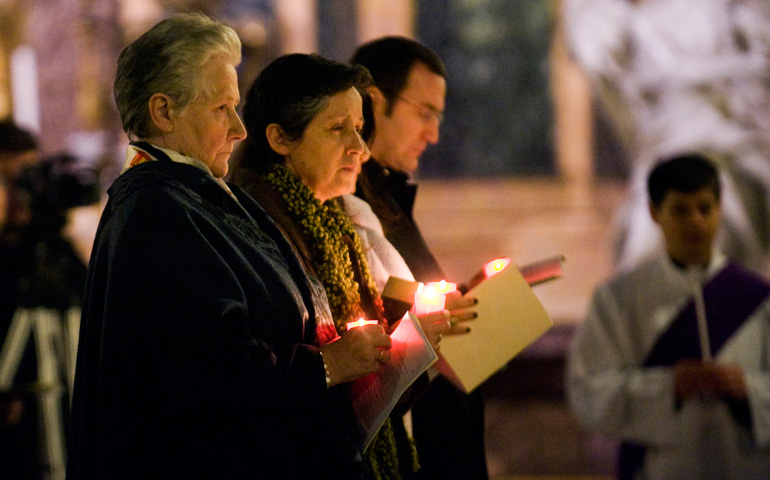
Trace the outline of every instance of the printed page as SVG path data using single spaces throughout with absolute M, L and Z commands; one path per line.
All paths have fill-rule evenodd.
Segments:
M 364 450 L 368 447 L 375 435 L 408 387 L 438 359 L 414 314 L 405 315 L 391 335 L 392 345 L 390 352 L 391 364 L 382 367 L 381 371 L 355 380 L 350 388 L 353 407 L 358 423 Z

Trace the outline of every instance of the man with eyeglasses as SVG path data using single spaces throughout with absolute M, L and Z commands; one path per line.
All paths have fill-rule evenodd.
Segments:
M 443 62 L 436 53 L 418 42 L 407 38 L 390 36 L 368 42 L 357 49 L 349 62 L 367 67 L 375 80 L 375 86 L 369 87 L 363 104 L 365 123 L 362 134 L 371 151 L 371 159 L 363 165 L 358 180 L 356 194 L 367 202 L 380 221 L 385 236 L 403 258 L 417 281 L 425 282 L 446 279 L 445 275 L 425 242 L 412 214 L 417 187 L 408 177 L 417 170 L 420 157 L 427 147 L 439 141 L 439 127 L 442 121 L 445 102 L 447 72 Z M 478 390 L 468 395 L 458 390 L 446 379 L 439 375 L 430 384 L 427 390 L 412 408 L 413 430 L 421 467 L 416 478 L 488 479 L 484 446 L 483 400 Z M 468 332 L 467 327 L 454 325 L 455 333 Z
M 371 159 L 363 165 L 356 194 L 368 202 L 381 222 L 387 238 L 405 259 L 416 279 L 420 281 L 436 281 L 444 278 L 442 270 L 429 250 L 412 218 L 412 210 L 417 186 L 409 182 L 409 175 L 417 170 L 420 157 L 427 147 L 438 142 L 440 122 L 443 118 L 447 74 L 442 60 L 431 50 L 415 41 L 402 37 L 385 37 L 360 46 L 351 59 L 351 63 L 365 65 L 375 79 L 375 86 L 369 88 L 364 103 L 364 129 L 362 133 L 371 151 Z

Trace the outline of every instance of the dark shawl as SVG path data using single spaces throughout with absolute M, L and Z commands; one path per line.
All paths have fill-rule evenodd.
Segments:
M 183 164 L 159 161 L 142 164 L 121 175 L 109 190 L 110 198 L 100 222 L 88 274 L 77 363 L 68 466 L 68 479 L 227 478 L 358 478 L 359 468 L 350 433 L 334 414 L 314 336 L 313 314 L 305 274 L 289 247 L 262 209 L 237 187 L 232 188 L 241 206 L 202 170 Z

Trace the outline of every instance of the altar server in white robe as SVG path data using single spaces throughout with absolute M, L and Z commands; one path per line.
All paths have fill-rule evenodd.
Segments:
M 569 405 L 577 418 L 587 429 L 618 437 L 622 442 L 617 470 L 620 479 L 770 479 L 770 286 L 765 280 L 735 264 L 713 248 L 721 217 L 719 176 L 715 168 L 700 155 L 683 155 L 658 164 L 648 177 L 651 216 L 664 235 L 665 252 L 613 278 L 597 289 L 587 316 L 577 332 L 568 357 L 566 380 Z

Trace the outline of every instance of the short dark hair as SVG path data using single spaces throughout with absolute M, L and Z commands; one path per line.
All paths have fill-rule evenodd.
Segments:
M 255 80 L 246 95 L 243 111 L 244 122 L 248 135 L 243 156 L 240 160 L 240 166 L 260 170 L 274 163 L 281 163 L 285 160 L 270 147 L 266 134 L 267 126 L 273 123 L 279 124 L 290 140 L 300 139 L 309 124 L 328 104 L 330 97 L 354 87 L 364 96 L 363 90 L 373 83 L 369 73 L 364 67 L 335 62 L 315 54 L 288 54 L 278 58 L 268 65 Z
M 0 153 L 8 153 L 15 154 L 32 150 L 37 150 L 38 146 L 36 139 L 29 131 L 20 127 L 10 119 L 0 120 Z
M 647 185 L 650 202 L 656 207 L 660 206 L 668 192 L 675 191 L 686 193 L 691 193 L 707 187 L 712 190 L 719 202 L 721 191 L 718 169 L 705 156 L 699 153 L 687 153 L 668 158 L 661 161 L 654 167 L 648 177 Z
M 430 71 L 444 78 L 447 78 L 447 71 L 443 61 L 433 50 L 415 40 L 400 36 L 386 36 L 363 44 L 356 50 L 350 60 L 351 64 L 362 65 L 368 69 L 371 74 L 378 89 L 382 92 L 388 103 L 386 112 L 389 116 L 396 98 L 405 88 L 408 76 L 413 66 L 417 63 L 421 63 Z M 364 112 L 365 122 L 363 135 L 365 139 L 369 137 L 374 127 L 373 113 L 370 99 L 367 94 L 364 98 Z

